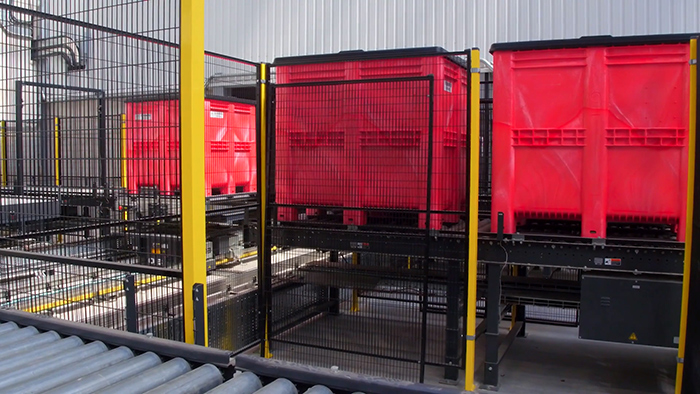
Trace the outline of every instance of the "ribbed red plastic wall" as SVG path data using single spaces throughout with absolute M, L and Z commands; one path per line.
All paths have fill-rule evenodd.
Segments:
M 494 52 L 494 84 L 492 204 L 492 231 L 496 231 L 498 212 L 504 212 L 504 233 L 514 233 L 518 222 L 539 218 L 581 221 L 581 236 L 592 238 L 606 238 L 607 223 L 661 223 L 675 226 L 680 242 L 684 239 L 687 173 L 689 97 L 689 46 L 685 44 L 651 45 Z
M 288 87 L 277 88 L 276 136 L 276 189 L 277 203 L 345 207 L 425 210 L 429 127 L 428 81 L 414 81 L 407 83 L 379 83 Z M 434 75 L 433 171 L 431 211 L 463 211 L 466 197 L 464 182 L 466 128 L 467 120 L 467 70 L 445 57 L 429 57 L 338 62 L 317 64 L 280 66 L 276 68 L 279 84 L 327 81 L 364 80 Z M 343 221 L 348 225 L 364 225 L 367 221 L 367 211 L 345 209 Z M 440 229 L 444 223 L 459 220 L 455 214 L 432 214 L 430 228 Z M 296 209 L 279 207 L 278 220 L 297 221 Z M 425 228 L 425 215 L 419 215 L 420 226 Z
M 165 194 L 170 194 L 180 188 L 180 179 L 179 106 L 176 100 L 134 102 L 126 104 L 127 175 L 129 193 L 135 193 L 142 187 L 156 187 Z M 255 107 L 249 104 L 207 99 L 205 103 L 205 180 L 207 197 L 213 194 L 232 194 L 237 192 L 252 192 L 256 190 L 255 122 Z

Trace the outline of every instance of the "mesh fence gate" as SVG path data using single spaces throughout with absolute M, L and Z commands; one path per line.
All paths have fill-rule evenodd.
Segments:
M 355 61 L 295 65 L 275 64 L 270 160 L 270 203 L 274 224 L 271 229 L 271 243 L 278 248 L 270 262 L 271 307 L 270 350 L 275 358 L 349 371 L 422 382 L 432 366 L 452 368 L 455 375 L 462 362 L 465 267 L 462 261 L 431 258 L 431 235 L 437 232 L 463 237 L 466 202 L 466 133 L 468 122 L 468 71 L 462 54 L 419 56 L 371 61 Z M 352 243 L 345 249 L 325 248 L 320 239 L 330 230 L 382 235 L 398 233 L 415 240 L 406 246 L 406 253 L 383 253 L 381 243 Z M 318 230 L 319 242 L 312 248 L 300 247 L 293 236 L 295 229 Z

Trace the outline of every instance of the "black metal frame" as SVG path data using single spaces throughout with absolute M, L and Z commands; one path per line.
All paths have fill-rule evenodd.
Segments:
M 79 266 L 137 273 L 181 279 L 183 273 L 179 270 L 169 268 L 148 266 L 132 264 L 117 263 L 113 262 L 80 258 L 75 257 L 45 254 L 18 250 L 4 249 L 0 249 L 0 256 L 4 256 L 35 260 Z
M 79 87 L 24 81 L 19 80 L 15 82 L 16 149 L 17 158 L 16 162 L 17 166 L 17 172 L 15 190 L 15 194 L 23 194 L 25 186 L 24 182 L 23 119 L 23 102 L 22 98 L 23 86 L 29 86 L 41 88 L 58 89 L 96 94 L 98 101 L 98 157 L 100 165 L 100 187 L 106 188 L 107 184 L 107 150 L 106 127 L 106 118 L 105 107 L 106 95 L 104 90 Z
M 479 261 L 502 264 L 506 262 L 521 265 L 560 267 L 608 271 L 667 274 L 675 275 L 683 273 L 683 243 L 666 241 L 647 241 L 620 239 L 607 239 L 605 243 L 578 237 L 527 235 L 503 235 L 503 241 L 498 241 L 498 234 L 482 232 L 479 236 Z M 327 250 L 352 251 L 412 256 L 421 255 L 425 248 L 420 242 L 423 237 L 422 232 L 395 232 L 347 229 L 342 226 L 317 225 L 297 222 L 276 226 L 275 244 L 307 248 L 317 248 Z M 455 233 L 436 233 L 431 236 L 431 258 L 465 260 L 465 236 Z M 621 265 L 610 265 L 618 263 L 605 263 L 608 258 L 621 258 Z

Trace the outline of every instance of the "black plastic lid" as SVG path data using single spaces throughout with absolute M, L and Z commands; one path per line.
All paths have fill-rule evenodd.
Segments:
M 651 35 L 627 36 L 619 36 L 615 37 L 610 35 L 602 36 L 586 36 L 576 39 L 568 39 L 498 43 L 493 44 L 490 48 L 490 54 L 499 51 L 513 51 L 536 50 L 553 49 L 576 48 L 599 46 L 625 46 L 636 45 L 659 44 L 672 44 L 688 42 L 693 37 L 698 35 L 698 33 L 685 33 L 681 34 Z
M 355 61 L 385 59 L 402 58 L 409 58 L 431 56 L 435 56 L 450 53 L 442 47 L 432 46 L 434 47 L 406 48 L 368 51 L 360 50 L 343 51 L 331 54 L 307 55 L 276 58 L 273 63 L 273 66 L 282 66 L 325 63 L 339 62 L 346 61 Z
M 123 102 L 128 103 L 138 103 L 155 102 L 179 100 L 180 98 L 179 93 L 173 92 L 168 93 L 154 94 L 147 94 L 134 96 L 130 96 Z M 253 100 L 230 96 L 226 96 L 205 94 L 205 100 L 214 100 L 234 103 L 249 104 L 255 105 L 257 103 Z

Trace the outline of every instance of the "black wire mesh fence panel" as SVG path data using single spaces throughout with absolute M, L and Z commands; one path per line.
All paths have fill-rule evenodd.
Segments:
M 492 73 L 481 73 L 480 114 L 480 135 L 479 190 L 479 207 L 480 215 L 489 216 L 491 209 L 491 192 L 492 154 L 492 135 L 493 129 L 492 125 L 493 119 L 493 81 Z
M 256 240 L 257 192 L 256 136 L 257 104 L 257 64 L 209 52 L 205 57 L 205 166 L 208 201 L 207 206 L 207 245 L 209 274 L 207 278 L 209 346 L 236 351 L 254 344 L 258 339 L 258 272 Z
M 128 267 L 139 265 L 174 268 L 178 272 L 181 266 L 180 203 L 175 185 L 179 184 L 178 113 L 171 108 L 179 99 L 179 1 L 125 2 L 120 1 L 80 2 L 58 0 L 45 2 L 8 2 L 1 4 L 0 60 L 4 71 L 0 78 L 0 227 L 2 248 L 34 250 L 49 259 L 5 260 L 3 269 L 8 277 L 6 306 L 119 329 L 125 329 L 125 277 L 132 277 L 139 331 L 174 339 L 182 339 L 182 294 L 180 278 L 140 274 Z M 121 269 L 109 270 L 57 263 L 60 257 L 77 257 L 117 263 Z M 39 279 L 20 279 L 34 272 Z
M 0 48 L 6 71 L 0 79 L 3 100 L 0 104 L 0 122 L 2 191 L 3 231 L 10 238 L 34 238 L 57 243 L 66 236 L 78 233 L 96 241 L 111 238 L 129 239 L 123 235 L 133 227 L 159 224 L 179 215 L 180 208 L 176 196 L 135 188 L 134 184 L 146 178 L 155 180 L 179 178 L 178 159 L 164 148 L 170 141 L 179 138 L 177 115 L 167 113 L 167 103 L 150 107 L 145 98 L 169 99 L 177 101 L 179 88 L 179 50 L 177 44 L 179 32 L 178 0 L 136 4 L 119 2 L 98 3 L 58 1 L 43 2 L 39 9 L 0 5 L 18 32 L 2 34 Z M 105 246 L 117 256 L 125 252 L 144 255 L 144 263 L 150 261 L 138 245 L 112 242 Z M 160 247 L 158 241 L 148 249 L 166 255 L 179 247 Z M 149 185 L 167 191 L 165 185 L 155 183 Z M 178 254 L 173 252 L 171 260 L 179 260 Z M 150 14 L 153 18 L 141 19 L 144 14 Z M 164 12 L 154 15 L 155 8 Z
M 275 224 L 271 230 L 272 244 L 279 248 L 271 260 L 271 352 L 276 358 L 367 374 L 423 382 L 427 365 L 460 368 L 462 357 L 464 263 L 431 258 L 430 238 L 437 231 L 463 237 L 466 202 L 468 99 L 468 63 L 459 55 L 353 60 L 314 64 L 276 64 L 275 73 L 272 146 L 271 202 Z M 322 239 L 324 232 L 340 230 L 382 236 L 393 233 L 411 234 L 426 253 L 412 256 L 381 253 L 381 243 L 349 245 L 348 250 L 315 250 L 295 245 L 294 231 L 313 229 Z
M 39 9 L 0 3 L 0 9 L 7 18 L 0 21 L 5 29 L 0 34 L 0 58 L 6 71 L 0 78 L 0 172 L 1 178 L 0 225 L 5 247 L 38 245 L 56 255 L 89 257 L 97 260 L 182 270 L 181 173 L 180 146 L 179 0 L 81 2 L 58 0 L 42 2 Z M 207 259 L 202 268 L 208 270 L 211 345 L 232 350 L 251 343 L 256 321 L 248 316 L 255 310 L 256 293 L 255 260 L 256 170 L 257 64 L 209 52 L 205 57 L 205 124 L 202 133 L 205 140 L 205 176 L 207 219 Z M 138 306 L 146 314 L 164 313 L 169 318 L 145 325 L 156 335 L 181 339 L 182 292 L 178 281 L 135 277 Z M 70 293 L 42 312 L 62 313 L 64 318 L 94 321 L 104 313 L 80 300 L 81 296 L 95 305 L 105 306 L 102 294 L 86 290 L 82 296 Z M 174 294 L 168 299 L 155 294 L 162 290 Z M 19 293 L 11 292 L 11 303 Z
M 99 246 L 85 242 L 85 248 L 75 242 L 70 248 L 80 252 L 70 254 L 72 258 L 88 260 L 67 263 L 53 260 L 59 256 L 66 256 L 66 246 L 26 245 L 15 247 L 13 251 L 38 253 L 37 258 L 10 256 L 4 255 L 0 257 L 0 289 L 2 296 L 0 307 L 17 309 L 29 312 L 47 315 L 61 319 L 85 323 L 113 329 L 149 334 L 162 338 L 184 341 L 181 312 L 182 298 L 181 277 L 178 272 L 152 272 L 136 269 L 126 262 L 109 265 L 109 269 L 92 264 L 100 255 Z M 85 254 L 86 248 L 95 248 L 94 253 Z

